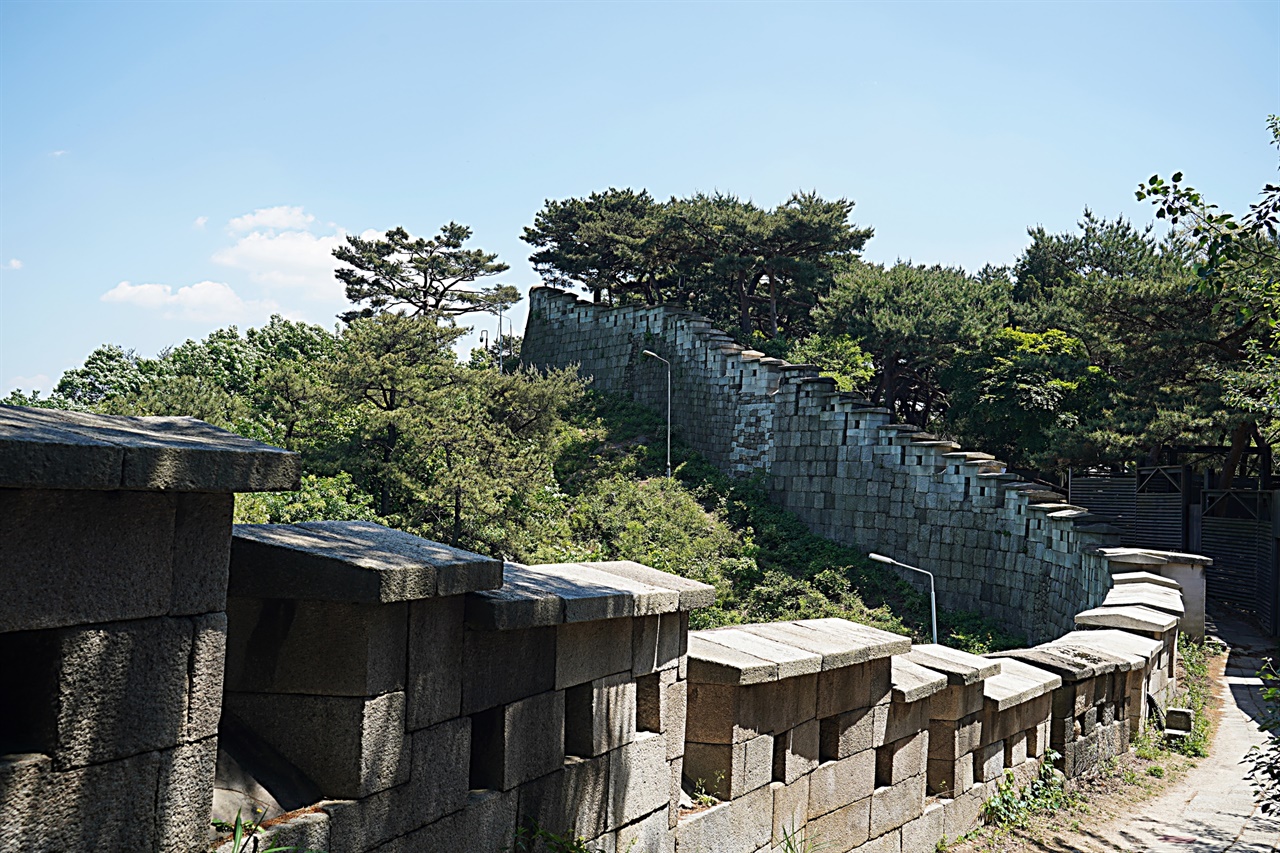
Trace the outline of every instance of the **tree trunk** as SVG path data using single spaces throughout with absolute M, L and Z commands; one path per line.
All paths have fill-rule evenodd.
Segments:
M 454 493 L 453 520 L 450 545 L 457 548 L 460 539 L 461 531 L 461 486 L 454 486 Z
M 1274 462 L 1272 447 L 1264 438 L 1257 424 L 1253 423 L 1251 429 L 1253 440 L 1259 451 L 1259 474 L 1260 486 L 1262 490 L 1271 490 L 1274 486 L 1274 479 L 1272 474 Z
M 1244 451 L 1248 448 L 1252 434 L 1252 423 L 1246 421 L 1240 423 L 1233 429 L 1230 449 L 1220 479 L 1218 488 L 1225 490 L 1231 488 Z
M 770 334 L 773 339 L 778 337 L 777 291 L 776 281 L 774 275 L 769 275 L 770 301 Z
M 745 340 L 749 342 L 752 331 L 752 325 L 750 313 L 750 308 L 745 279 L 739 277 L 736 283 L 736 287 L 739 299 L 740 328 Z

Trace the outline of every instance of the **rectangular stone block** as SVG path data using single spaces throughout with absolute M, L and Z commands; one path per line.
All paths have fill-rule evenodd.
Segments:
M 563 691 L 551 691 L 472 715 L 470 787 L 509 790 L 523 783 L 560 769 L 564 762 L 565 695 Z
M 684 773 L 691 786 L 700 786 L 706 791 L 721 799 L 735 799 L 771 781 L 773 772 L 773 736 L 761 735 L 750 740 L 734 744 L 703 744 L 686 741 L 684 759 Z
M 982 813 L 982 809 L 987 799 L 987 790 L 984 785 L 976 784 L 952 799 L 944 801 L 944 836 L 949 839 L 957 838 L 969 832 L 977 826 Z
M 1031 757 L 1040 758 L 1049 747 L 1050 729 L 1050 720 L 1044 720 L 1036 726 L 1027 730 L 1027 752 Z
M 902 853 L 935 853 L 938 843 L 944 836 L 944 804 L 936 801 L 926 805 L 921 816 L 904 824 L 901 829 L 901 843 Z
M 224 667 L 228 622 L 225 613 L 213 613 L 192 618 L 193 636 L 189 672 L 188 704 L 182 742 L 187 743 L 216 736 L 221 715 L 222 697 L 224 690 Z
M 405 694 L 398 692 L 372 698 L 314 696 L 295 694 L 229 693 L 224 697 L 224 707 L 298 768 L 329 798 L 365 797 L 408 781 L 411 745 L 405 731 Z
M 43 829 L 40 809 L 45 800 L 44 785 L 51 771 L 51 761 L 47 755 L 37 753 L 0 755 L 0 849 L 19 851 L 33 838 L 38 838 Z
M 567 754 L 585 758 L 599 755 L 630 742 L 636 733 L 637 709 L 636 684 L 631 679 L 629 670 L 572 687 L 564 691 L 564 746 Z
M 623 618 L 564 624 L 556 626 L 556 664 L 555 689 L 562 689 L 632 669 L 632 631 L 631 620 Z M 655 616 L 646 618 L 659 619 Z
M 464 634 L 464 599 L 461 595 L 409 601 L 409 618 L 408 669 L 406 683 L 409 728 L 416 730 L 457 717 L 461 714 Z
M 870 837 L 875 838 L 889 832 L 914 819 L 922 814 L 925 794 L 925 776 L 921 774 L 893 785 L 876 788 L 872 795 L 871 802 Z
M 618 830 L 616 836 L 615 849 L 625 851 L 653 851 L 653 853 L 675 853 L 675 834 L 669 829 L 666 811 L 658 811 Z
M 927 788 L 930 794 L 947 797 L 955 797 L 957 792 L 967 791 L 974 784 L 974 762 L 971 754 L 966 754 L 955 759 L 943 758 L 929 758 L 927 766 Z
M 613 830 L 669 805 L 670 800 L 670 769 L 665 757 L 666 744 L 662 736 L 652 733 L 641 733 L 630 743 L 610 753 L 610 785 L 608 805 L 608 827 Z
M 166 853 L 186 853 L 206 847 L 213 802 L 213 784 L 217 760 L 217 737 L 210 737 L 202 741 L 184 744 L 160 753 L 155 813 L 158 841 L 157 850 Z
M 517 808 L 517 791 L 476 790 L 470 793 L 466 807 L 429 825 L 400 836 L 377 849 L 378 853 L 419 853 L 423 851 L 447 850 L 451 853 L 490 853 L 510 848 L 515 835 Z M 374 822 L 369 830 L 351 823 L 344 824 L 349 814 L 331 810 L 330 851 L 369 849 L 365 839 L 375 836 L 380 825 Z
M 468 715 L 554 689 L 556 657 L 554 626 L 510 631 L 466 630 L 464 636 L 462 695 L 462 713 Z
M 287 599 L 255 599 L 234 597 L 228 600 L 229 641 L 226 666 L 227 689 L 234 692 L 292 693 L 331 696 L 367 697 L 404 689 L 408 638 L 408 602 L 385 605 Z
M 836 760 L 870 749 L 877 745 L 877 741 L 882 741 L 882 730 L 877 726 L 881 709 L 875 708 L 860 708 L 820 720 L 820 755 L 823 760 Z
M 594 838 L 608 831 L 607 803 L 609 794 L 609 756 L 586 759 L 568 756 L 562 769 L 525 784 L 519 787 L 519 824 L 528 827 L 537 826 L 563 837 Z
M 28 824 L 32 832 L 13 849 L 26 851 L 34 838 L 46 851 L 161 850 L 157 822 L 141 818 L 129 808 L 131 804 L 154 804 L 158 789 L 161 752 L 148 752 L 123 759 L 46 775 L 42 802 Z
M 803 838 L 824 845 L 821 849 L 848 851 L 858 847 L 867 841 L 869 833 L 871 801 L 870 796 L 850 803 L 811 820 L 805 828 Z
M 171 608 L 173 576 L 175 496 L 167 494 L 124 491 L 72 491 L 29 489 L 0 489 L 0 542 L 4 543 L 6 572 L 23 582 L 6 584 L 6 595 L 0 598 L 0 633 L 137 619 L 165 615 Z
M 919 732 L 927 731 L 929 727 L 929 703 L 927 699 L 915 702 L 894 702 L 876 706 L 878 741 L 877 746 L 907 737 Z M 882 716 L 884 721 L 882 726 L 878 723 Z
M 982 736 L 981 718 L 976 714 L 960 720 L 931 720 L 929 724 L 929 754 L 931 758 L 954 759 L 976 750 Z
M 764 786 L 738 799 L 722 803 L 704 811 L 693 814 L 680 821 L 676 829 L 677 851 L 715 851 L 719 853 L 753 853 L 769 843 L 772 826 L 772 791 L 770 786 Z
M 633 620 L 632 638 L 633 654 L 632 668 L 636 676 L 678 667 L 680 657 L 684 652 L 687 635 L 687 612 L 672 612 L 658 615 L 639 617 Z
M 870 707 L 888 700 L 891 688 L 891 658 L 885 657 L 850 666 L 824 671 L 819 674 L 816 715 L 820 718 L 830 717 L 853 709 Z
M 688 682 L 687 695 L 686 741 L 710 744 L 729 744 L 744 741 L 758 735 L 760 731 L 743 726 L 739 709 L 739 703 L 741 688 L 735 685 Z
M 816 768 L 819 762 L 819 724 L 817 720 L 810 720 L 774 737 L 773 780 L 789 784 Z
M 804 776 L 791 783 L 773 782 L 770 787 L 773 793 L 773 828 L 772 839 L 776 844 L 787 834 L 804 833 L 807 820 L 809 789 L 809 778 Z
M 810 775 L 810 786 L 808 816 L 811 820 L 845 805 L 870 796 L 874 789 L 876 762 L 875 750 L 868 750 L 845 758 L 821 763 Z
M 981 681 L 971 684 L 952 684 L 931 697 L 930 717 L 935 720 L 958 720 L 983 710 L 983 685 Z
M 876 782 L 877 786 L 895 785 L 902 781 L 925 773 L 928 753 L 928 732 L 924 731 L 877 748 Z
M 1021 764 L 1028 758 L 1027 745 L 1027 732 L 1023 731 L 1005 739 L 1005 766 L 1012 768 Z
M 180 493 L 175 496 L 175 523 L 173 539 L 173 570 L 169 611 L 173 615 L 192 615 L 225 611 L 229 571 L 231 536 L 234 502 L 234 494 Z
M 1005 741 L 998 741 L 979 747 L 974 754 L 974 779 L 978 782 L 989 782 L 1000 778 L 1004 769 Z
M 469 787 L 469 765 L 471 750 L 471 720 L 464 717 L 416 731 L 412 735 L 411 771 L 409 784 L 412 794 L 414 816 L 419 824 L 425 824 L 458 810 L 466 804 Z

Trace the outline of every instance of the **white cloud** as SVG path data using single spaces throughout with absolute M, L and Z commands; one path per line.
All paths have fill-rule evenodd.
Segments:
M 261 229 L 277 231 L 292 230 L 305 230 L 314 220 L 314 216 L 305 213 L 301 206 L 276 206 L 274 207 L 257 209 L 251 213 L 231 219 L 227 226 L 232 232 L 239 233 Z
M 55 158 L 59 158 L 63 156 L 68 153 L 66 150 L 57 150 L 49 152 L 49 156 Z
M 203 229 L 207 223 L 209 218 L 206 216 L 198 216 L 193 223 L 194 227 L 198 229 Z
M 5 268 L 12 270 L 18 270 L 23 267 L 23 263 L 18 259 L 15 258 L 11 259 L 5 264 Z
M 248 271 L 252 281 L 269 285 L 282 286 L 303 290 L 312 297 L 325 298 L 341 292 L 341 284 L 334 277 L 333 272 L 337 264 L 332 255 L 333 249 L 343 242 L 343 234 L 316 235 L 306 231 L 285 231 L 278 234 L 256 231 L 239 238 L 234 245 L 215 252 L 212 258 L 216 263 Z
M 204 281 L 174 290 L 171 285 L 150 283 L 134 285 L 127 281 L 122 281 L 100 297 L 101 301 L 127 304 L 148 310 L 159 310 L 165 318 L 199 319 L 214 322 L 232 321 L 268 313 L 276 307 L 271 303 L 253 300 L 245 301 L 228 285 L 222 282 Z

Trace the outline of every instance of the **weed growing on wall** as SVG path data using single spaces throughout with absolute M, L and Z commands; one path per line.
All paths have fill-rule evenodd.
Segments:
M 1032 815 L 1056 810 L 1070 804 L 1073 796 L 1064 789 L 1065 776 L 1052 765 L 1061 757 L 1050 749 L 1045 755 L 1038 777 L 1025 787 L 1019 790 L 1012 770 L 1006 770 L 1003 778 L 998 784 L 996 793 L 983 805 L 983 816 L 987 824 L 1003 829 L 1026 826 Z
M 1169 750 L 1191 757 L 1203 757 L 1209 755 L 1210 733 L 1210 720 L 1207 711 L 1210 707 L 1213 685 L 1209 672 L 1209 664 L 1214 652 L 1202 641 L 1197 641 L 1185 634 L 1179 634 L 1178 651 L 1182 671 L 1173 706 L 1190 708 L 1194 712 L 1192 733 L 1185 737 L 1167 742 Z

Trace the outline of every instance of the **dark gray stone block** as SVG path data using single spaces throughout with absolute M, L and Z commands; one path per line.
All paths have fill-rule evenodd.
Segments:
M 24 853 L 60 853 L 64 851 L 161 850 L 154 805 L 158 788 L 161 753 L 149 752 L 124 759 L 68 771 L 48 774 L 41 804 L 32 823 L 33 831 L 19 848 Z
M 465 630 L 463 659 L 466 663 L 462 673 L 462 714 L 470 714 L 553 689 L 555 678 L 556 639 L 553 627 L 545 627 L 526 630 L 510 631 Z
M 40 810 L 45 798 L 44 786 L 51 769 L 51 761 L 47 755 L 35 753 L 0 756 L 0 849 L 17 851 L 26 849 L 32 839 L 38 839 Z
M 468 770 L 471 748 L 471 720 L 464 717 L 413 733 L 410 785 L 413 792 L 414 814 L 419 824 L 426 824 L 460 809 L 466 804 L 469 786 Z
M 155 849 L 164 853 L 188 853 L 202 849 L 207 845 L 213 802 L 213 789 L 217 760 L 217 737 L 211 738 L 166 750 L 160 754 L 155 814 L 159 844 Z M 127 810 L 129 803 L 120 803 Z
M 405 732 L 405 703 L 402 691 L 369 699 L 288 694 L 228 693 L 224 698 L 224 708 L 301 771 L 326 796 L 336 798 L 363 797 L 407 782 L 410 768 L 410 744 Z
M 458 716 L 461 708 L 462 688 L 462 658 L 464 642 L 464 600 L 460 595 L 422 600 L 409 603 L 409 635 L 407 688 L 408 722 L 410 729 L 418 729 Z
M 188 666 L 189 682 L 186 721 L 182 736 L 184 743 L 216 736 L 221 715 L 228 620 L 223 612 L 192 618 L 192 648 Z
M 222 611 L 225 607 L 229 572 L 231 533 L 234 505 L 234 494 L 185 493 L 177 495 L 173 541 L 173 575 L 169 613 L 176 615 L 190 615 Z
M 0 598 L 0 632 L 48 628 L 158 616 L 170 610 L 173 563 L 174 500 L 172 496 L 123 492 L 84 492 L 0 489 L 0 546 L 6 577 L 23 580 L 5 584 L 6 594 Z
M 299 456 L 186 417 L 123 417 L 89 413 L 4 406 L 0 412 L 0 486 L 26 488 L 91 489 L 121 489 L 147 491 L 234 492 L 289 490 L 299 488 Z
M 229 595 L 259 598 L 286 598 L 364 603 L 387 603 L 456 594 L 469 590 L 491 589 L 501 584 L 501 569 L 498 561 L 368 522 L 311 522 L 293 525 L 238 525 L 234 528 Z
M 409 614 L 407 601 L 384 605 L 286 599 L 258 599 L 234 597 L 228 600 L 231 645 L 227 649 L 226 666 L 227 690 L 237 692 L 294 693 L 318 695 L 367 697 L 404 689 Z

